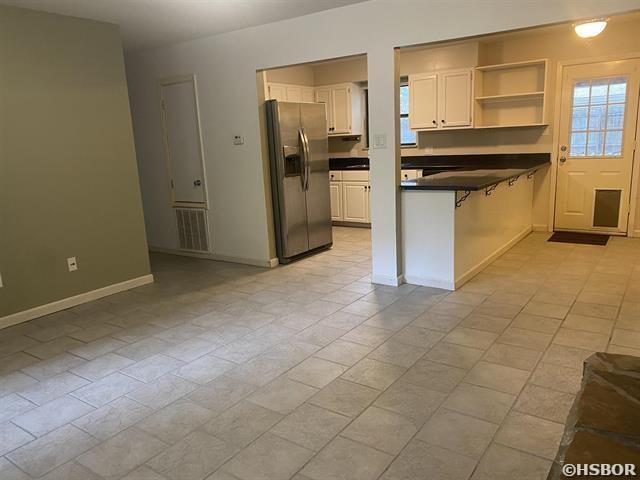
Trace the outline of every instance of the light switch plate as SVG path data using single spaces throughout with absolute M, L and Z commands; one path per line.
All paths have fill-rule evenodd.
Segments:
M 68 269 L 70 272 L 75 271 L 78 269 L 77 263 L 75 257 L 69 257 L 68 259 L 67 257 Z
M 244 143 L 244 137 L 241 135 L 234 135 L 233 140 L 234 145 L 243 145 Z
M 374 134 L 372 138 L 373 142 L 372 140 L 371 148 L 376 149 L 385 149 L 387 146 L 387 138 L 386 134 Z

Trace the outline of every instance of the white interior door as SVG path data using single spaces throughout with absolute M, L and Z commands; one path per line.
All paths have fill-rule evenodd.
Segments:
M 555 211 L 555 229 L 560 230 L 623 233 L 627 231 L 630 196 L 631 179 L 637 116 L 640 64 L 640 60 L 625 60 L 570 66 L 564 67 L 562 80 L 557 183 Z
M 161 90 L 167 155 L 174 202 L 183 203 L 194 203 L 201 204 L 205 203 L 205 190 L 197 107 L 193 79 L 182 82 L 162 85 Z

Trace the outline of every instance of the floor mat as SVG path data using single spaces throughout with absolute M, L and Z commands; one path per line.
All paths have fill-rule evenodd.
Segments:
M 569 243 L 580 244 L 595 245 L 606 246 L 610 235 L 585 233 L 569 232 L 554 232 L 552 236 L 547 241 L 552 242 Z

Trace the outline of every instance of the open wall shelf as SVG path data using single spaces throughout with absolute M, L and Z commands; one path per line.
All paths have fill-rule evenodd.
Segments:
M 475 71 L 474 128 L 530 127 L 547 126 L 547 114 L 546 109 L 547 93 L 548 59 L 535 60 L 476 67 Z

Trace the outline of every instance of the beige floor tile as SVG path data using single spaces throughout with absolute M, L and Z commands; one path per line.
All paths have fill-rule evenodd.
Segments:
M 319 389 L 285 378 L 280 378 L 259 389 L 248 397 L 249 401 L 284 415 L 288 414 L 316 393 Z
M 25 472 L 34 477 L 39 477 L 60 466 L 93 447 L 98 441 L 86 433 L 71 425 L 66 425 L 29 443 L 7 455 L 7 458 Z
M 518 394 L 529 377 L 529 372 L 506 366 L 481 361 L 475 365 L 465 378 L 466 382 L 506 393 L 514 394 Z
M 254 392 L 257 388 L 256 386 L 244 383 L 225 376 L 222 376 L 209 383 L 196 389 L 185 398 L 190 400 L 210 410 L 216 415 L 221 413 L 249 395 Z
M 122 480 L 167 480 L 167 477 L 156 472 L 144 465 L 129 473 L 129 474 L 122 478 Z M 228 480 L 230 479 L 221 479 L 219 480 Z M 231 479 L 232 480 L 236 479 Z
M 512 324 L 513 327 L 548 334 L 554 334 L 561 325 L 562 321 L 556 319 L 523 313 L 518 315 Z
M 425 422 L 444 400 L 447 397 L 445 393 L 440 392 L 402 381 L 398 381 L 377 398 L 374 404 L 376 406 L 400 414 L 413 420 L 414 424 L 419 427 Z
M 562 436 L 564 431 L 564 425 L 517 412 L 512 412 L 507 418 L 496 435 L 495 441 L 500 444 L 533 454 L 550 460 L 554 459 Z
M 274 435 L 266 434 L 238 454 L 224 466 L 223 470 L 243 480 L 268 480 L 278 478 L 291 478 L 313 455 L 312 451 L 290 442 Z
M 604 305 L 591 303 L 576 302 L 571 309 L 571 313 L 592 317 L 601 318 L 611 320 L 615 320 L 618 314 L 619 307 L 617 306 Z
M 237 366 L 236 364 L 219 358 L 212 355 L 205 355 L 175 370 L 174 374 L 177 376 L 198 384 L 206 384 Z
M 402 367 L 409 368 L 427 353 L 428 349 L 411 345 L 405 343 L 401 343 L 392 338 L 381 345 L 369 354 L 367 358 Z
M 610 334 L 615 322 L 611 320 L 592 317 L 588 317 L 581 315 L 569 313 L 563 323 L 563 327 L 577 330 L 581 330 L 609 335 Z
M 429 351 L 424 357 L 427 360 L 434 362 L 461 368 L 471 368 L 482 356 L 484 352 L 483 350 L 445 342 L 440 342 Z
M 531 384 L 525 387 L 519 397 L 514 407 L 516 411 L 564 424 L 574 401 L 574 395 L 557 391 Z
M 368 408 L 345 429 L 341 434 L 342 436 L 394 455 L 397 455 L 413 436 L 418 431 L 412 419 L 396 413 L 373 406 Z
M 138 421 L 151 414 L 153 410 L 125 397 L 116 400 L 86 415 L 75 420 L 73 424 L 97 438 L 101 440 L 105 440 L 114 435 L 126 429 Z
M 293 380 L 318 388 L 324 387 L 347 370 L 346 366 L 319 358 L 312 357 L 305 360 L 287 373 L 287 377 Z
M 552 343 L 544 354 L 541 360 L 546 363 L 573 368 L 582 369 L 584 360 L 595 352 L 579 348 Z
M 459 368 L 425 360 L 422 360 L 409 369 L 402 378 L 406 382 L 445 393 L 451 392 L 467 373 L 466 369 Z
M 513 319 L 522 310 L 522 306 L 496 302 L 488 300 L 474 308 L 473 313 L 501 317 L 508 319 Z
M 151 408 L 157 409 L 166 406 L 191 392 L 197 388 L 196 384 L 170 374 L 167 374 L 154 381 L 138 388 L 127 394 L 127 396 L 140 403 Z
M 541 362 L 533 373 L 529 381 L 532 384 L 552 389 L 557 391 L 574 394 L 580 390 L 582 375 L 582 369 L 577 369 L 559 366 Z
M 141 465 L 166 448 L 167 444 L 135 428 L 129 428 L 90 450 L 77 458 L 77 462 L 83 465 L 104 478 L 117 478 L 126 474 L 135 468 Z
M 462 321 L 461 326 L 474 329 L 487 331 L 499 334 L 511 323 L 511 319 L 498 316 L 474 313 L 471 314 Z
M 381 362 L 367 358 L 365 358 L 341 375 L 342 379 L 380 390 L 384 390 L 388 387 L 403 374 L 407 370 L 405 368 Z
M 391 465 L 380 479 L 384 480 L 436 479 L 441 480 L 467 480 L 475 465 L 475 461 L 469 458 L 446 449 L 431 445 L 418 440 L 412 440 L 409 444 Z
M 200 480 L 216 470 L 237 451 L 235 447 L 202 431 L 196 431 L 147 462 L 151 468 L 172 480 Z
M 358 415 L 370 404 L 376 399 L 380 392 L 372 388 L 340 379 L 336 379 L 313 396 L 308 402 L 315 405 L 350 417 L 354 417 Z
M 543 354 L 539 351 L 533 350 L 512 345 L 500 343 L 494 343 L 484 355 L 483 360 L 490 363 L 494 363 L 524 370 L 532 371 Z
M 347 342 L 339 339 L 331 343 L 317 352 L 315 355 L 316 357 L 335 362 L 347 366 L 352 366 L 372 351 L 372 348 L 351 342 Z
M 607 334 L 596 333 L 562 327 L 553 339 L 553 343 L 566 346 L 574 347 L 586 350 L 597 351 L 605 351 L 609 338 Z
M 299 445 L 311 450 L 317 451 L 321 449 L 347 425 L 351 420 L 350 418 L 310 404 L 304 404 L 282 420 L 270 430 L 271 433 Z
M 616 328 L 613 333 L 611 340 L 611 343 L 620 346 L 628 347 L 633 348 L 637 348 L 640 344 L 640 332 L 618 329 L 620 328 Z
M 546 478 L 548 472 L 551 466 L 551 462 L 538 457 L 497 444 L 492 444 L 488 449 L 484 456 L 479 463 L 472 477 L 472 480 L 540 480 Z
M 522 313 L 528 314 L 548 317 L 563 320 L 569 310 L 568 306 L 539 302 L 535 301 L 531 301 L 523 308 Z
M 187 401 L 179 401 L 160 410 L 137 423 L 136 427 L 160 439 L 169 444 L 175 443 L 209 420 L 212 416 L 212 412 L 194 403 Z
M 457 303 L 442 301 L 431 307 L 429 311 L 436 314 L 458 317 L 458 318 L 463 319 L 473 311 L 473 306 L 465 305 Z
M 446 315 L 428 311 L 416 318 L 411 324 L 415 326 L 443 332 L 448 332 L 455 328 L 462 320 L 462 319 L 456 316 Z
M 56 429 L 94 410 L 94 407 L 75 398 L 70 396 L 64 396 L 29 411 L 21 415 L 12 418 L 11 421 L 36 437 L 39 437 Z
M 40 479 L 43 480 L 103 480 L 99 476 L 87 468 L 75 462 L 69 462 L 57 468 Z
M 24 430 L 9 422 L 0 424 L 0 457 L 32 441 L 35 437 Z
M 98 407 L 105 405 L 122 396 L 144 385 L 142 382 L 127 376 L 120 373 L 115 373 L 97 381 L 75 390 L 72 395 L 89 404 Z
M 553 335 L 514 327 L 509 327 L 497 340 L 498 343 L 508 344 L 513 346 L 526 348 L 542 352 L 547 348 L 553 337 Z
M 491 440 L 498 428 L 498 425 L 456 412 L 441 409 L 432 416 L 418 433 L 416 438 L 432 445 L 437 445 L 473 459 L 479 459 Z
M 241 448 L 247 445 L 282 419 L 282 415 L 274 411 L 246 401 L 242 401 L 215 418 L 202 427 L 202 430 L 226 442 Z
M 330 443 L 303 468 L 301 473 L 313 480 L 375 480 L 391 462 L 394 457 L 345 438 L 338 437 Z
M 469 328 L 459 326 L 446 335 L 444 339 L 445 342 L 452 343 L 469 347 L 486 350 L 499 336 L 495 333 Z
M 441 405 L 447 409 L 462 413 L 494 423 L 499 424 L 505 418 L 516 399 L 515 395 L 509 394 L 467 383 L 461 383 L 456 388 Z

